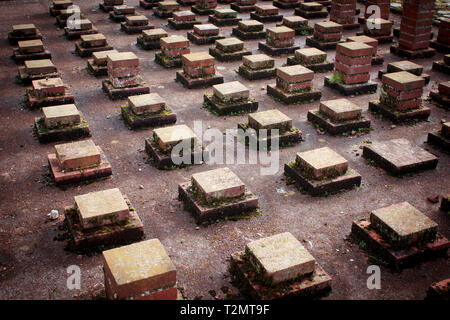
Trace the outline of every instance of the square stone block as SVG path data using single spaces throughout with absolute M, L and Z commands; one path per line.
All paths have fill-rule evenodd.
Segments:
M 102 253 L 105 276 L 105 280 L 106 294 L 108 299 L 134 299 L 143 298 L 161 289 L 176 286 L 176 269 L 161 243 L 158 239 L 152 239 L 104 251 Z M 177 295 L 176 289 L 167 299 L 176 299 Z
M 156 29 L 145 30 L 142 32 L 143 34 L 144 39 L 147 40 L 151 41 L 158 40 L 165 37 L 168 37 L 168 34 L 164 29 L 160 28 L 154 28 Z
M 165 11 L 174 11 L 179 9 L 180 5 L 175 1 L 162 1 L 158 3 L 158 9 Z
M 298 153 L 296 155 L 296 161 L 299 165 L 303 167 L 304 171 L 312 176 L 312 178 L 319 180 L 325 177 L 329 178 L 334 176 L 338 176 L 343 174 L 347 171 L 348 167 L 348 161 L 340 155 L 328 147 L 320 148 Z
M 42 108 L 42 110 L 44 117 L 45 124 L 47 128 L 53 128 L 61 126 L 66 127 L 64 126 L 69 126 L 79 124 L 81 120 L 81 115 L 77 108 L 74 104 L 68 104 L 64 105 L 60 105 L 47 107 Z
M 425 86 L 425 80 L 423 77 L 417 76 L 409 72 L 405 71 L 396 72 L 392 73 L 384 74 L 382 78 L 382 83 L 391 87 L 398 91 L 409 91 L 422 88 Z
M 128 15 L 125 17 L 125 21 L 127 25 L 132 26 L 138 26 L 147 25 L 149 20 L 148 19 L 146 16 L 142 15 Z
M 327 53 L 323 51 L 316 48 L 305 48 L 303 49 L 299 49 L 295 51 L 295 56 L 298 61 L 302 64 L 308 65 L 313 64 L 324 63 L 327 57 Z
M 244 42 L 236 38 L 232 37 L 230 38 L 220 39 L 215 41 L 216 48 L 224 52 L 236 52 L 244 49 Z
M 279 11 L 279 9 L 272 5 L 255 5 L 256 12 L 261 15 L 277 15 Z
M 135 8 L 129 5 L 124 4 L 122 5 L 118 5 L 113 8 L 115 14 L 118 15 L 125 15 L 134 14 L 135 12 Z
M 290 84 L 295 83 L 307 81 L 312 81 L 314 77 L 314 72 L 305 67 L 304 67 L 300 65 L 296 65 L 292 66 L 280 67 L 277 70 L 277 76 L 285 81 Z
M 406 247 L 418 242 L 429 241 L 436 237 L 437 229 L 437 224 L 407 202 L 404 202 L 383 208 L 372 211 L 370 215 L 370 220 L 374 229 L 383 236 L 383 238 L 395 247 Z
M 252 20 L 248 20 L 240 21 L 238 24 L 238 28 L 241 30 L 248 32 L 253 32 L 262 31 L 264 28 L 264 24 L 256 20 L 250 19 Z
M 100 152 L 98 147 L 94 143 L 91 139 L 87 140 L 67 143 L 63 144 L 55 145 L 56 156 L 60 166 L 61 170 L 70 170 L 79 168 L 83 168 L 93 166 L 100 164 Z
M 341 24 L 336 23 L 332 21 L 326 21 L 322 22 L 319 22 L 315 23 L 314 28 L 321 33 L 342 33 L 343 28 Z
M 17 25 L 13 25 L 12 28 L 14 33 L 25 35 L 32 35 L 36 34 L 37 30 L 35 25 L 33 24 L 19 24 Z
M 391 73 L 405 71 L 409 72 L 418 76 L 420 76 L 423 72 L 423 66 L 420 65 L 415 63 L 408 60 L 403 60 L 405 61 L 398 61 L 389 63 L 387 67 L 387 73 Z
M 198 138 L 195 134 L 188 126 L 184 125 L 176 125 L 174 126 L 165 127 L 161 128 L 158 128 L 153 131 L 153 135 L 160 148 L 164 150 L 169 150 L 175 145 L 183 141 L 191 141 L 192 143 Z
M 288 129 L 292 127 L 292 119 L 277 109 L 271 109 L 273 110 L 268 110 L 260 112 L 254 113 L 248 115 L 248 123 L 250 127 L 256 130 L 263 129 L 269 130 L 274 129 L 278 129 L 282 131 L 286 131 Z
M 32 83 L 33 93 L 37 96 L 48 96 L 60 94 L 64 94 L 65 92 L 65 87 L 63 82 L 61 78 L 49 78 L 47 79 L 43 79 L 33 80 Z
M 160 41 L 163 48 L 171 49 L 184 48 L 189 47 L 189 41 L 186 37 L 177 35 L 172 35 L 170 36 L 161 38 Z
M 200 24 L 194 26 L 193 29 L 196 34 L 203 36 L 207 36 L 218 35 L 220 30 L 218 27 L 212 24 Z
M 245 192 L 245 186 L 238 176 L 227 167 L 221 168 L 197 173 L 192 175 L 192 180 L 193 184 L 202 194 L 207 202 L 219 201 L 242 196 Z
M 85 30 L 92 29 L 92 22 L 88 19 L 76 19 L 72 20 L 68 19 L 67 22 L 67 28 L 70 30 Z
M 39 39 L 35 39 L 33 40 L 19 41 L 18 44 L 19 51 L 24 54 L 36 53 L 44 51 L 44 47 L 43 42 Z
M 118 187 L 113 189 L 109 189 L 76 196 L 74 197 L 76 206 L 79 214 L 79 218 L 83 228 L 86 229 L 97 227 L 110 224 L 121 222 L 128 219 L 129 215 L 129 208 Z
M 112 53 L 107 55 L 107 62 L 108 68 L 114 69 L 116 68 L 137 67 L 139 66 L 139 60 L 137 56 L 132 52 L 120 52 L 116 53 Z
M 139 115 L 147 113 L 156 112 L 162 110 L 165 106 L 165 102 L 159 94 L 155 93 L 146 94 L 133 96 L 128 97 L 128 102 L 132 110 L 135 114 Z
M 229 101 L 245 99 L 249 99 L 249 89 L 242 84 L 238 81 L 226 82 L 228 83 L 218 84 L 213 86 L 213 92 L 216 97 L 223 101 Z
M 246 251 L 249 256 L 250 261 L 254 266 L 257 271 L 272 280 L 274 284 L 289 280 L 293 280 L 313 272 L 315 268 L 315 259 L 290 232 L 283 233 L 250 242 L 246 246 Z
M 192 12 L 187 10 L 185 11 L 181 11 L 175 12 L 173 13 L 173 17 L 175 21 L 191 21 L 195 20 L 195 14 Z
M 93 47 L 102 46 L 106 45 L 106 38 L 103 34 L 99 33 L 95 34 L 81 35 L 80 37 L 81 41 L 84 47 Z
M 258 54 L 254 55 L 251 55 L 243 56 L 242 61 L 245 66 L 253 70 L 267 69 L 274 68 L 274 64 L 275 62 L 274 58 L 264 54 Z
M 267 35 L 269 38 L 276 39 L 284 39 L 289 38 L 287 39 L 294 38 L 295 34 L 295 31 L 292 29 L 285 26 L 281 26 L 277 27 L 267 28 Z
M 197 52 L 193 53 L 187 54 L 182 55 L 182 57 L 183 65 L 187 65 L 189 67 L 194 68 L 210 66 L 214 66 L 214 57 L 205 52 Z
M 236 11 L 231 9 L 224 8 L 222 9 L 215 9 L 213 14 L 219 18 L 234 18 L 237 16 L 237 12 Z
M 115 50 L 110 50 L 94 52 L 92 54 L 94 61 L 95 65 L 100 66 L 106 66 L 107 64 L 107 57 L 109 54 L 118 53 L 118 51 L 114 49 Z
M 378 42 L 378 40 L 364 35 L 359 35 L 361 36 L 355 36 L 349 37 L 348 36 L 347 41 L 352 42 L 358 42 L 366 44 L 372 47 L 373 47 L 372 55 L 373 54 L 374 56 L 377 52 Z
M 344 98 L 338 99 L 333 100 L 323 101 L 320 103 L 319 110 L 327 116 L 334 120 L 340 121 L 345 120 L 355 119 L 361 116 L 362 111 L 361 107 Z
M 295 16 L 284 17 L 283 20 L 283 24 L 290 28 L 297 27 L 308 24 L 308 19 L 299 16 L 293 15 Z
M 438 159 L 434 155 L 402 138 L 381 142 L 374 142 L 370 145 L 363 146 L 363 157 L 372 160 L 377 164 L 392 174 L 397 175 L 427 169 L 434 169 L 437 165 Z
M 373 53 L 373 47 L 361 42 L 345 42 L 347 43 L 342 43 L 338 44 L 336 48 L 336 52 L 344 55 L 350 57 L 354 58 L 364 56 L 371 56 Z
M 28 60 L 24 62 L 25 68 L 26 71 L 28 75 L 34 75 L 51 73 L 56 72 L 56 68 L 55 66 L 50 59 L 44 59 L 40 60 Z

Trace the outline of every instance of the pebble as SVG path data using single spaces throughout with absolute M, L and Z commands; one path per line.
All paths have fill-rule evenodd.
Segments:
M 55 220 L 59 218 L 59 211 L 54 209 L 55 210 L 51 210 L 51 211 L 48 215 L 48 216 L 50 219 L 51 220 Z

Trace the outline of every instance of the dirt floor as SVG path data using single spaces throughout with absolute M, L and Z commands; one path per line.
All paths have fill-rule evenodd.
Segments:
M 75 41 L 68 41 L 48 13 L 49 0 L 0 2 L 0 181 L 0 299 L 89 299 L 103 288 L 103 274 L 100 254 L 85 256 L 65 251 L 63 242 L 54 240 L 63 218 L 50 222 L 46 216 L 53 208 L 62 212 L 64 206 L 71 205 L 75 195 L 116 187 L 128 196 L 143 221 L 147 238 L 159 238 L 176 266 L 179 286 L 183 288 L 187 298 L 212 299 L 211 290 L 215 290 L 217 299 L 225 298 L 221 288 L 227 287 L 235 291 L 229 283 L 228 258 L 232 252 L 242 250 L 249 241 L 287 231 L 303 241 L 305 246 L 333 278 L 332 292 L 326 299 L 422 299 L 429 284 L 449 277 L 449 262 L 446 258 L 429 262 L 395 273 L 382 267 L 380 291 L 366 288 L 368 256 L 356 246 L 345 241 L 354 220 L 367 216 L 371 210 L 399 202 L 408 201 L 439 224 L 439 232 L 449 237 L 449 218 L 427 199 L 429 195 L 450 193 L 450 157 L 426 144 L 427 133 L 440 129 L 442 119 L 450 120 L 447 112 L 425 101 L 432 110 L 430 121 L 399 127 L 368 114 L 374 130 L 369 134 L 351 137 L 320 135 L 306 119 L 307 110 L 317 108 L 318 103 L 284 106 L 266 95 L 265 87 L 276 80 L 246 81 L 235 72 L 240 62 L 225 63 L 216 61 L 216 69 L 228 81 L 238 80 L 251 89 L 250 95 L 259 102 L 259 111 L 277 108 L 292 118 L 295 126 L 302 130 L 305 141 L 298 145 L 280 150 L 280 170 L 273 176 L 260 176 L 258 165 L 228 165 L 260 199 L 261 214 L 248 220 L 226 221 L 199 228 L 177 199 L 177 184 L 190 178 L 193 173 L 219 167 L 202 165 L 171 171 L 160 171 L 149 165 L 144 151 L 144 139 L 151 135 L 151 130 L 130 131 L 121 119 L 119 106 L 125 101 L 110 101 L 101 89 L 101 80 L 86 73 L 86 60 L 73 54 Z M 44 45 L 51 51 L 53 61 L 61 72 L 64 82 L 72 88 L 78 107 L 84 114 L 92 131 L 93 139 L 105 152 L 113 168 L 113 177 L 103 181 L 62 189 L 51 184 L 48 177 L 47 154 L 53 151 L 53 144 L 40 145 L 32 134 L 33 121 L 41 112 L 23 109 L 25 87 L 16 83 L 17 66 L 10 57 L 13 48 L 5 41 L 12 24 L 34 23 L 44 35 Z M 154 62 L 154 51 L 145 51 L 136 47 L 136 35 L 127 35 L 98 8 L 99 1 L 77 0 L 83 12 L 107 38 L 110 44 L 119 51 L 133 51 L 140 58 L 141 74 L 153 92 L 158 92 L 177 113 L 178 123 L 193 126 L 193 121 L 202 120 L 204 131 L 209 126 L 223 131 L 246 119 L 247 115 L 218 117 L 202 107 L 203 94 L 211 89 L 187 90 L 174 81 L 176 69 L 165 69 Z M 299 193 L 293 186 L 286 186 L 282 168 L 284 164 L 294 159 L 296 152 L 328 146 L 347 158 L 351 166 L 362 175 L 362 186 L 350 191 L 326 197 L 313 197 Z M 438 168 L 401 178 L 392 177 L 382 170 L 369 165 L 361 156 L 361 147 L 365 142 L 405 137 L 439 157 Z M 417 60 L 431 76 L 431 83 L 424 88 L 424 97 L 442 81 L 449 81 L 450 77 L 431 70 L 432 62 L 443 57 L 438 53 L 433 59 Z M 70 290 L 66 288 L 67 268 L 70 264 L 80 266 L 82 273 L 81 290 Z M 316 74 L 313 84 L 323 92 L 322 101 L 341 97 L 338 93 L 323 86 L 324 74 Z M 151 12 L 137 8 L 149 17 L 152 24 L 161 26 L 172 34 L 186 35 L 186 31 L 175 31 L 168 28 L 165 20 L 154 17 Z M 348 98 L 362 107 L 366 115 L 369 101 L 378 98 L 378 93 Z M 384 69 L 388 62 L 402 60 L 388 52 L 390 44 L 379 46 L 379 53 L 385 56 Z M 191 52 L 206 51 L 209 47 L 191 44 Z M 258 41 L 246 41 L 245 45 L 256 53 Z M 305 48 L 305 36 L 296 36 L 296 43 Z M 372 68 L 372 77 L 378 84 L 377 74 L 382 66 Z M 286 63 L 286 56 L 276 58 L 276 67 Z M 231 27 L 221 27 L 221 34 L 231 35 Z M 138 0 L 126 0 L 127 4 L 138 6 Z M 392 15 L 395 25 L 399 26 L 399 16 Z M 293 10 L 279 10 L 282 14 L 291 15 Z M 334 50 L 330 50 L 328 60 L 334 60 Z M 345 36 L 353 35 L 356 31 L 346 31 Z M 248 20 L 249 13 L 238 15 Z M 275 25 L 267 22 L 266 27 Z

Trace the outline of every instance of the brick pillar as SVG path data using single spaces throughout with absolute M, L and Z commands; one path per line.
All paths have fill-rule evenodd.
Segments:
M 401 21 L 399 43 L 400 47 L 409 50 L 421 50 L 429 48 L 432 29 L 432 24 L 434 13 L 435 0 L 403 0 L 403 13 Z
M 213 9 L 217 7 L 217 0 L 196 0 L 196 2 L 195 6 L 200 9 Z
M 431 47 L 436 49 L 441 52 L 445 53 L 449 53 L 450 51 L 450 19 L 446 18 L 448 19 L 445 19 L 441 20 L 440 24 L 439 29 L 437 40 L 435 40 L 431 41 L 430 45 Z
M 372 18 L 379 18 L 387 20 L 389 20 L 390 10 L 390 0 L 367 0 L 366 2 L 364 15 L 365 19 L 372 17 L 373 11 L 367 12 L 367 9 L 371 6 L 378 6 L 379 10 L 380 16 L 375 16 Z
M 342 82 L 348 85 L 366 83 L 370 80 L 370 74 L 372 59 L 373 47 L 359 42 L 348 42 L 346 43 L 338 44 L 336 48 L 335 67 L 336 71 L 342 73 Z
M 344 26 L 349 25 L 354 25 L 356 22 L 356 0 L 333 0 L 331 6 L 330 16 L 330 20 Z

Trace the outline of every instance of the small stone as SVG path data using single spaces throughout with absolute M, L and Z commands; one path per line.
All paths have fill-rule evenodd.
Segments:
M 54 209 L 55 210 L 51 210 L 51 211 L 48 215 L 48 216 L 50 219 L 51 220 L 55 220 L 59 218 L 59 211 Z

